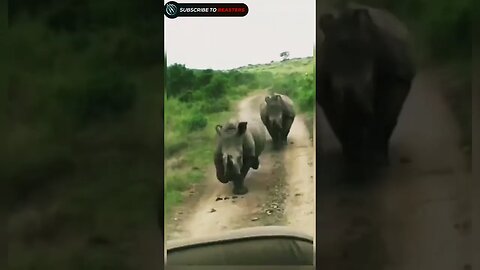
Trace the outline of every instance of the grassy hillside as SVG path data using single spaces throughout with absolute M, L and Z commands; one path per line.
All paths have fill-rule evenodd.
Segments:
M 313 123 L 315 89 L 314 88 L 314 58 L 306 58 L 246 67 L 228 71 L 200 70 L 191 70 L 179 65 L 175 65 L 167 67 L 165 114 L 165 133 L 166 183 L 165 202 L 167 219 L 174 206 L 182 201 L 185 192 L 195 183 L 201 183 L 208 167 L 213 166 L 213 153 L 215 146 L 215 134 L 214 127 L 234 115 L 236 102 L 254 91 L 273 88 L 292 97 L 300 111 L 309 117 L 308 121 Z

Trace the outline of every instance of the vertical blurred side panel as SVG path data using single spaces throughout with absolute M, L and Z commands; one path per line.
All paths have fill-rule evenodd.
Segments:
M 351 1 L 335 0 L 317 0 L 316 84 L 317 114 L 317 231 L 316 240 L 317 268 L 322 269 L 385 269 L 472 269 L 475 258 L 472 253 L 474 225 L 478 216 L 478 155 L 478 94 L 475 87 L 477 70 L 472 66 L 472 33 L 478 33 L 478 28 L 472 29 L 473 1 L 454 2 L 442 1 L 427 3 L 414 0 L 399 1 L 369 0 Z M 448 10 L 448 16 L 441 10 Z
M 49 0 L 39 1 L 27 0 L 23 1 L 8 1 L 8 39 L 2 34 L 2 46 L 7 45 L 8 66 L 2 66 L 1 73 L 7 77 L 7 84 L 1 90 L 0 181 L 2 193 L 2 213 L 7 212 L 5 225 L 8 233 L 8 269 L 161 269 L 163 262 L 163 209 L 163 115 L 164 54 L 163 43 L 163 5 L 154 0 L 108 0 L 104 1 L 86 0 L 63 1 Z M 3 129 L 4 118 L 9 126 Z

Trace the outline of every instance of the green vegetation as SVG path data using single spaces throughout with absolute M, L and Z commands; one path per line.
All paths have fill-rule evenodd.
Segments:
M 215 148 L 215 134 L 214 127 L 226 120 L 235 114 L 235 105 L 238 100 L 258 90 L 273 89 L 290 96 L 296 103 L 300 111 L 309 117 L 309 122 L 313 122 L 315 93 L 314 86 L 314 58 L 309 58 L 281 61 L 268 64 L 245 67 L 229 71 L 199 70 L 192 70 L 178 64 L 167 67 L 165 114 L 165 155 L 166 163 L 165 194 L 165 204 L 167 219 L 170 214 L 172 207 L 181 202 L 183 198 L 183 193 L 189 189 L 192 184 L 201 182 L 204 178 L 206 170 L 213 165 L 213 152 Z
M 137 1 L 49 0 L 45 1 L 14 1 L 9 4 L 9 36 L 6 44 L 10 63 L 4 72 L 8 81 L 6 95 L 0 96 L 4 116 L 9 126 L 1 130 L 3 136 L 0 142 L 0 182 L 3 198 L 10 214 L 8 220 L 9 244 L 8 256 L 9 269 L 134 269 L 145 260 L 136 249 L 148 231 L 156 229 L 156 199 L 163 172 L 161 154 L 163 147 L 162 113 L 163 109 L 162 76 L 164 67 L 162 51 L 163 14 L 156 1 Z

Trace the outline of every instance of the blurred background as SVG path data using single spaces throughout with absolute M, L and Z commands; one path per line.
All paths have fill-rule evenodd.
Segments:
M 158 235 L 157 219 L 158 187 L 163 175 L 163 113 L 163 3 L 151 0 L 128 1 L 61 0 L 13 0 L 8 2 L 9 36 L 7 47 L 9 67 L 3 72 L 7 74 L 7 95 L 1 95 L 5 119 L 8 125 L 1 130 L 0 172 L 1 186 L 8 216 L 8 269 L 152 269 L 154 264 L 161 262 L 160 239 L 154 237 Z
M 443 93 L 449 102 L 462 130 L 462 145 L 471 159 L 472 133 L 472 91 L 471 87 L 472 79 L 472 30 L 473 0 L 448 1 L 444 0 L 433 1 L 429 0 L 358 0 L 353 2 L 387 10 L 396 16 L 405 24 L 412 35 L 414 42 L 416 59 L 420 70 L 429 70 L 439 77 L 447 90 Z M 331 7 L 349 2 L 345 0 L 316 0 L 317 19 L 322 14 L 329 11 Z
M 412 35 L 414 43 L 414 57 L 417 63 L 418 71 L 410 93 L 405 103 L 391 141 L 391 165 L 366 183 L 347 184 L 340 180 L 343 172 L 335 142 L 325 129 L 317 129 L 322 138 L 316 144 L 328 150 L 317 157 L 317 227 L 322 234 L 317 234 L 316 250 L 319 264 L 327 269 L 355 270 L 360 269 L 475 269 L 475 258 L 472 253 L 474 226 L 476 222 L 472 214 L 475 204 L 472 188 L 475 178 L 472 172 L 472 37 L 473 1 L 382 0 L 360 0 L 356 3 L 387 10 L 405 24 Z M 333 7 L 347 1 L 339 0 L 317 0 L 317 19 Z M 317 45 L 323 38 L 317 28 Z

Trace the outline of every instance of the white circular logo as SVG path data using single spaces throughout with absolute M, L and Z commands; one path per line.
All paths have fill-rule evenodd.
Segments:
M 177 11 L 178 10 L 176 5 L 172 3 L 167 3 L 165 7 L 166 11 L 167 14 L 171 16 L 172 16 L 176 15 Z

